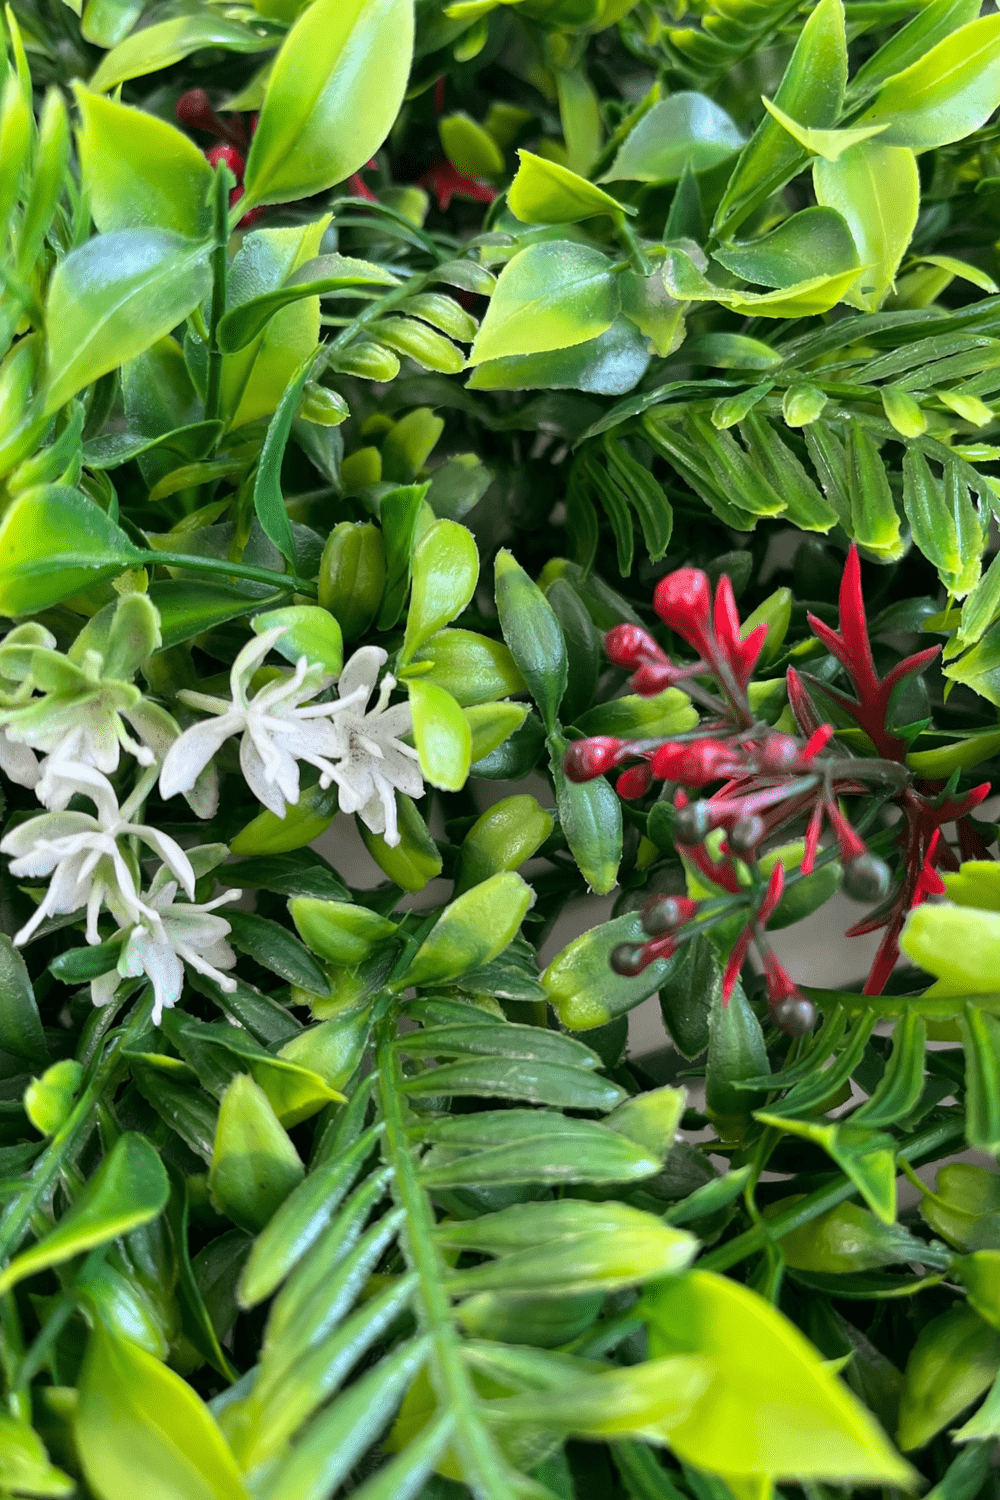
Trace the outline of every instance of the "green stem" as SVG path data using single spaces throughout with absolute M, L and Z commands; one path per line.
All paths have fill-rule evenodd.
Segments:
M 768 1240 L 776 1240 L 799 1229 L 857 1193 L 857 1185 L 845 1176 L 839 1175 L 824 1186 L 803 1198 L 792 1207 L 768 1220 L 765 1226 L 756 1226 L 713 1250 L 698 1261 L 698 1269 L 720 1272 L 730 1268 L 763 1248 Z M 899 1157 L 908 1160 L 939 1150 L 963 1135 L 962 1121 L 945 1123 L 913 1137 L 900 1148 Z
M 223 356 L 218 344 L 218 326 L 226 310 L 227 293 L 229 228 L 228 223 L 228 197 L 231 178 L 222 167 L 216 169 L 214 206 L 215 216 L 215 246 L 211 256 L 213 279 L 209 332 L 208 368 L 205 404 L 205 420 L 218 420 L 221 403 L 221 381 Z
M 404 1111 L 403 1078 L 395 1050 L 396 1018 L 392 1013 L 377 1026 L 376 1061 L 380 1101 L 385 1127 L 384 1146 L 386 1161 L 394 1169 L 393 1190 L 396 1201 L 406 1212 L 405 1249 L 408 1262 L 419 1278 L 418 1296 L 424 1329 L 431 1336 L 433 1381 L 441 1407 L 453 1415 L 455 1426 L 454 1442 L 462 1457 L 468 1483 L 478 1500 L 515 1500 L 514 1493 L 503 1474 L 501 1460 L 490 1435 L 476 1412 L 476 1395 L 463 1362 L 452 1322 L 450 1302 L 443 1285 L 443 1269 L 434 1240 L 435 1221 L 430 1201 L 421 1187 L 412 1154 Z
M 294 574 L 279 574 L 270 570 L 224 560 L 183 553 L 177 554 L 151 549 L 140 556 L 146 565 L 173 567 L 218 578 L 234 577 L 262 583 L 282 593 L 294 591 L 316 598 L 317 586 L 315 582 L 303 579 Z M 262 607 L 271 602 L 263 598 L 260 602 Z
M 626 216 L 622 215 L 616 222 L 616 228 L 619 238 L 628 252 L 632 268 L 640 275 L 644 277 L 650 276 L 652 269 L 643 251 L 640 243 Z

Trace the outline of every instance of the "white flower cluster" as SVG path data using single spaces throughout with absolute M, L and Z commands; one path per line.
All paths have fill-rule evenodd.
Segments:
M 159 616 L 145 595 L 124 596 L 103 629 L 90 622 L 66 656 L 55 649 L 55 638 L 37 623 L 15 627 L 0 645 L 0 772 L 34 792 L 46 811 L 17 824 L 0 842 L 15 877 L 30 882 L 48 879 L 48 889 L 14 942 L 26 944 L 46 920 L 85 911 L 87 943 L 102 943 L 97 919 L 103 910 L 114 918 L 120 941 L 117 964 L 90 984 L 95 1005 L 110 1003 L 124 978 L 148 977 L 154 992 L 153 1023 L 180 998 L 185 963 L 231 992 L 236 957 L 227 940 L 231 925 L 215 909 L 242 895 L 233 889 L 205 904 L 195 902 L 195 879 L 226 857 L 224 845 L 185 852 L 173 838 L 136 819 L 157 779 L 164 799 L 182 792 L 199 816 L 210 817 L 218 805 L 218 781 L 212 759 L 226 740 L 240 734 L 240 769 L 259 802 L 280 817 L 299 800 L 299 761 L 319 769 L 321 786 L 337 785 L 341 809 L 356 813 L 390 844 L 398 843 L 395 790 L 417 797 L 424 792 L 415 750 L 399 741 L 413 727 L 409 705 L 387 706 L 396 680 L 384 677 L 373 709 L 368 708 L 386 652 L 364 646 L 345 664 L 336 698 L 311 701 L 330 690 L 333 679 L 302 656 L 292 672 L 272 676 L 250 697 L 251 679 L 285 630 L 264 628 L 238 655 L 231 670 L 231 702 L 185 690 L 182 702 L 212 715 L 182 732 L 167 712 L 146 699 L 130 679 L 159 642 Z M 134 787 L 121 807 L 109 776 L 117 772 L 123 748 L 141 768 Z M 156 854 L 161 866 L 143 891 L 140 850 Z M 74 797 L 90 801 L 94 814 L 69 808 Z

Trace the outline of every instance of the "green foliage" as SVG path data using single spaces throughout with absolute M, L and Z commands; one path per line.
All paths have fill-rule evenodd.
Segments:
M 133 0 L 13 0 L 0 40 L 0 1495 L 113 1500 L 770 1500 L 775 1487 L 823 1500 L 831 1486 L 995 1500 L 1000 1413 L 1000 883 L 992 817 L 968 811 L 910 868 L 899 835 L 1000 767 L 1000 563 L 991 560 L 1000 456 L 1000 17 L 969 0 L 265 0 L 226 9 Z M 776 1026 L 762 977 L 733 944 L 780 860 L 787 882 L 769 926 L 803 922 L 851 882 L 849 854 L 829 844 L 804 876 L 805 817 L 722 887 L 720 829 L 697 856 L 676 838 L 674 792 L 569 777 L 566 753 L 588 737 L 685 743 L 721 724 L 700 667 L 640 691 L 602 648 L 609 629 L 642 625 L 680 663 L 684 646 L 648 607 L 657 579 L 684 566 L 731 578 L 747 636 L 768 628 L 740 742 L 797 729 L 796 679 L 860 773 L 839 804 L 906 894 L 901 963 L 874 992 L 802 983 L 817 1024 L 792 1040 Z M 843 697 L 839 662 L 806 618 L 831 626 L 850 542 L 859 546 L 876 674 L 935 641 L 942 659 L 901 677 L 884 710 L 901 750 L 890 786 Z M 645 902 L 688 893 L 709 910 L 690 942 L 631 973 L 610 966 L 614 951 L 646 942 Z M 650 1059 L 627 1051 L 628 1013 L 657 995 L 666 1045 Z M 349 818 L 363 840 L 364 879 L 343 836 Z

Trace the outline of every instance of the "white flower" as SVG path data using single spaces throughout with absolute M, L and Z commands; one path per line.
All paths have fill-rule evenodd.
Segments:
M 0 769 L 12 782 L 30 789 L 36 786 L 40 774 L 36 757 L 28 746 L 16 743 L 8 737 L 7 726 L 0 726 Z
M 333 744 L 328 720 L 345 710 L 344 698 L 304 706 L 330 683 L 322 669 L 301 656 L 293 673 L 268 682 L 250 699 L 246 693 L 253 673 L 285 631 L 283 626 L 264 631 L 241 650 L 231 669 L 231 702 L 184 689 L 178 696 L 190 706 L 200 708 L 215 716 L 187 729 L 167 752 L 161 772 L 160 791 L 164 799 L 193 788 L 196 779 L 228 738 L 241 734 L 240 761 L 244 777 L 257 799 L 280 818 L 284 816 L 287 803 L 296 804 L 299 796 L 299 760 L 319 768 L 324 786 L 329 786 L 334 771 L 327 758 Z
M 337 783 L 340 808 L 347 813 L 356 812 L 372 833 L 383 834 L 387 845 L 400 843 L 396 816 L 395 789 L 417 799 L 424 791 L 416 750 L 400 742 L 400 736 L 412 731 L 412 715 L 409 703 L 387 706 L 396 679 L 388 675 L 383 679 L 374 709 L 366 712 L 380 669 L 388 657 L 383 648 L 367 646 L 357 650 L 345 666 L 338 685 L 345 710 L 329 726 L 336 743 L 330 752 L 336 759 L 331 778 Z
M 176 903 L 177 882 L 169 879 L 169 870 L 162 868 L 144 899 L 145 918 L 134 925 L 125 939 L 116 969 L 90 982 L 93 1004 L 100 1006 L 111 1002 L 122 978 L 135 978 L 145 974 L 151 981 L 154 993 L 153 1024 L 158 1026 L 164 1009 L 173 1007 L 181 996 L 185 963 L 217 982 L 224 991 L 234 991 L 237 982 L 222 971 L 233 968 L 237 957 L 226 939 L 231 929 L 227 920 L 212 914 L 217 907 L 240 897 L 242 892 L 230 889 L 206 904 Z
M 143 916 L 156 923 L 157 911 L 144 905 L 138 893 L 135 867 L 118 841 L 131 837 L 153 849 L 193 899 L 195 877 L 190 861 L 175 840 L 149 826 L 130 822 L 127 809 L 119 809 L 115 792 L 107 778 L 89 766 L 63 762 L 60 772 L 63 785 L 90 798 L 96 806 L 97 816 L 75 811 L 60 811 L 41 814 L 13 828 L 0 843 L 0 851 L 11 858 L 10 871 L 14 877 L 32 879 L 51 877 L 47 893 L 27 924 L 13 937 L 15 945 L 24 945 L 45 919 L 87 908 L 87 943 L 100 943 L 96 917 L 106 902 L 126 913 L 133 923 Z

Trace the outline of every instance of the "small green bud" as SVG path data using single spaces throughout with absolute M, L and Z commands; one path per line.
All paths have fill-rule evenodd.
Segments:
M 372 624 L 381 603 L 386 575 L 384 547 L 380 529 L 372 523 L 354 523 L 345 521 L 333 528 L 324 549 L 319 573 L 319 603 L 336 617 L 346 640 L 353 640 L 363 635 Z

